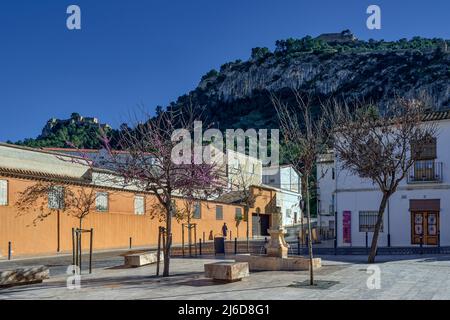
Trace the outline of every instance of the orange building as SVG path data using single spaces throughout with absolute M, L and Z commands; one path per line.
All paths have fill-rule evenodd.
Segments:
M 83 229 L 94 228 L 94 250 L 128 248 L 131 237 L 133 247 L 152 246 L 157 244 L 159 226 L 165 224 L 156 217 L 154 204 L 157 199 L 154 195 L 112 186 L 91 185 L 93 172 L 88 172 L 82 165 L 61 158 L 68 156 L 45 151 L 0 144 L 0 254 L 7 255 L 9 241 L 12 245 L 13 256 L 47 254 L 54 254 L 58 252 L 72 252 L 72 228 L 79 227 L 79 221 L 62 209 L 51 209 L 52 205 L 47 203 L 44 210 L 52 214 L 34 223 L 41 210 L 37 207 L 21 213 L 16 204 L 21 193 L 28 187 L 42 180 L 75 191 L 81 188 L 94 188 L 96 195 L 96 202 L 91 211 L 83 221 Z M 233 238 L 246 239 L 247 223 L 252 237 L 252 219 L 239 219 L 243 213 L 243 207 L 238 204 L 233 204 L 217 201 L 200 201 L 191 222 L 197 224 L 197 239 L 212 240 L 214 236 L 222 234 L 222 227 L 225 222 Z M 263 195 L 257 197 L 255 208 L 251 209 L 251 214 L 268 214 L 268 205 L 273 199 L 272 190 L 257 191 Z M 173 244 L 182 243 L 182 224 L 187 222 L 173 220 Z M 177 207 L 183 207 L 183 198 L 176 198 Z M 84 236 L 83 247 L 88 248 L 88 239 Z

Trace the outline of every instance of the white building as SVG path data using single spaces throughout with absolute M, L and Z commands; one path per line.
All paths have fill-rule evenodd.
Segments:
M 420 245 L 421 237 L 424 245 L 435 245 L 450 246 L 450 185 L 450 111 L 432 113 L 427 116 L 429 120 L 436 121 L 438 134 L 425 156 L 417 160 L 405 179 L 401 182 L 396 193 L 391 196 L 384 214 L 384 219 L 378 242 L 379 246 L 415 246 Z M 319 159 L 317 166 L 318 181 L 321 217 L 328 215 L 333 217 L 332 210 L 337 216 L 337 240 L 338 246 L 366 246 L 366 231 L 369 247 L 372 239 L 372 233 L 381 199 L 381 194 L 377 186 L 367 179 L 362 179 L 342 169 L 339 161 L 335 159 L 331 153 Z
M 335 193 L 336 185 L 334 162 L 334 156 L 331 151 L 320 156 L 318 160 L 317 169 L 318 188 L 317 191 L 317 223 L 321 230 L 328 230 L 330 234 L 334 234 L 335 228 Z
M 276 200 L 277 198 L 277 206 L 281 208 L 281 212 L 283 216 L 283 226 L 292 226 L 301 222 L 302 213 L 300 208 L 301 192 L 301 176 L 291 165 L 283 165 L 278 168 L 264 167 L 262 173 L 262 178 L 263 186 L 267 186 L 271 187 L 277 191 Z

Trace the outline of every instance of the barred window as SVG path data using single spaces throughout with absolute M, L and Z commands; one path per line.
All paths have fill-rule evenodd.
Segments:
M 134 206 L 135 208 L 135 214 L 138 215 L 144 215 L 145 213 L 145 197 L 143 196 L 135 196 Z
M 60 186 L 53 186 L 49 188 L 48 197 L 48 208 L 50 209 L 54 209 L 58 210 L 60 209 L 64 209 L 64 187 Z
M 201 206 L 200 202 L 196 202 L 194 205 L 194 209 L 193 218 L 196 219 L 201 219 Z
M 378 211 L 360 211 L 359 214 L 359 232 L 374 232 L 378 216 Z M 383 222 L 381 225 L 380 232 L 383 232 Z
M 216 220 L 223 220 L 223 206 L 219 205 L 217 205 L 216 208 Z
M 8 181 L 6 180 L 0 180 L 0 206 L 4 206 L 8 205 Z
M 437 149 L 436 147 L 437 143 L 437 139 L 434 137 L 428 137 L 424 139 L 426 140 L 418 143 L 412 143 L 411 148 L 412 157 L 416 160 L 432 160 L 437 158 Z
M 101 212 L 105 212 L 108 211 L 108 193 L 104 192 L 97 192 L 96 195 L 96 210 Z

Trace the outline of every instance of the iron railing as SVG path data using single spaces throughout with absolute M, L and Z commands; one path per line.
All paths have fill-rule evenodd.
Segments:
M 408 183 L 412 183 L 429 182 L 439 183 L 443 181 L 443 162 L 437 162 L 433 160 L 424 160 L 422 161 L 416 161 L 414 165 L 411 168 L 408 177 Z

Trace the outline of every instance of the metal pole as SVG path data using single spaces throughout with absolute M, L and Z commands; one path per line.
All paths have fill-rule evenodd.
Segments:
M 82 232 L 80 228 L 79 230 L 79 251 L 80 249 L 79 258 L 79 263 L 80 273 L 81 275 L 82 263 Z
M 440 253 L 440 231 L 438 231 L 437 236 L 438 251 L 439 255 Z
M 93 247 L 93 228 L 91 228 L 90 231 L 90 245 L 89 262 L 89 272 L 91 275 L 92 271 L 92 263 Z
M 75 237 L 74 232 L 74 228 L 72 228 L 72 251 L 73 255 L 72 259 L 73 257 L 72 262 L 73 262 L 72 265 L 75 265 L 75 242 L 74 235 Z
M 57 216 L 57 252 L 60 252 L 60 212 L 58 209 Z
M 420 247 L 421 251 L 420 254 L 423 254 L 423 235 L 421 235 L 420 238 Z
M 264 240 L 264 244 L 267 244 L 268 240 L 267 242 L 267 237 L 265 237 Z M 267 250 L 265 245 L 264 248 L 264 253 L 267 254 Z
M 297 244 L 297 254 L 300 255 L 301 254 L 300 251 L 300 237 L 301 236 L 297 237 L 297 241 L 298 239 Z
M 198 225 L 194 224 L 194 244 L 195 252 L 195 256 L 197 256 L 197 247 L 196 240 L 197 242 L 196 238 L 197 240 L 196 226 Z
M 184 226 L 186 225 L 182 224 L 182 254 L 183 258 L 185 256 L 184 247 Z
M 161 227 L 159 227 L 158 238 L 157 261 L 157 266 L 156 275 L 159 276 L 160 261 L 161 245 Z
M 132 237 L 130 237 L 129 240 L 129 249 L 132 249 Z
M 205 243 L 205 232 L 203 232 L 203 243 Z
M 368 233 L 366 230 L 365 237 L 365 242 L 366 252 L 368 252 Z
M 202 241 L 200 240 L 202 240 L 200 237 L 199 242 L 199 254 L 201 257 L 202 253 Z
M 192 226 L 189 222 L 188 227 L 188 241 L 189 251 L 188 249 L 189 253 L 189 257 L 192 257 L 192 234 L 191 232 Z
M 78 234 L 77 229 L 74 230 L 75 236 L 76 249 L 75 254 L 75 265 L 78 266 L 79 266 L 79 260 L 78 256 L 79 252 L 79 245 Z
M 12 256 L 12 245 L 10 240 L 8 243 L 8 260 L 11 260 Z
M 237 237 L 235 237 L 234 246 L 234 253 L 236 256 L 237 252 Z

